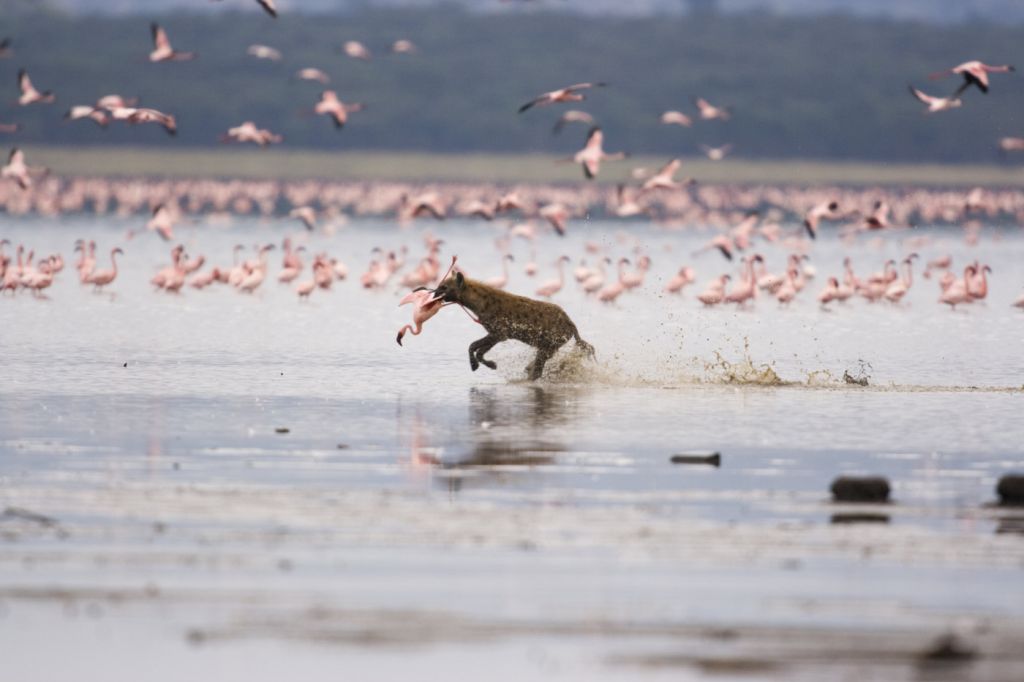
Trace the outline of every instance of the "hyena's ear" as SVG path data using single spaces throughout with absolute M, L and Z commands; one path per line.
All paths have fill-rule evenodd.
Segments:
M 455 276 L 456 284 L 459 289 L 463 289 L 465 286 L 465 277 L 461 271 L 456 271 Z

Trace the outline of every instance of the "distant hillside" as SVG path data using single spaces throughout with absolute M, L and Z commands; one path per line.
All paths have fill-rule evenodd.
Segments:
M 447 9 L 362 11 L 341 17 L 286 15 L 276 21 L 257 13 L 173 15 L 162 18 L 176 47 L 200 52 L 195 62 L 150 65 L 148 17 L 15 17 L 1 29 L 14 38 L 14 58 L 0 60 L 0 83 L 9 84 L 0 104 L 0 122 L 21 122 L 24 131 L 0 138 L 0 143 L 216 145 L 220 132 L 249 119 L 284 135 L 286 146 L 338 149 L 570 153 L 581 145 L 586 129 L 572 126 L 557 138 L 551 132 L 559 107 L 515 113 L 521 103 L 545 89 L 589 79 L 607 80 L 611 86 L 591 93 L 581 106 L 603 123 L 607 149 L 666 156 L 695 153 L 698 144 L 734 144 L 736 156 L 921 161 L 990 161 L 998 136 L 1024 134 L 1024 74 L 995 75 L 991 94 L 968 91 L 964 108 L 927 117 L 906 88 L 912 82 L 933 93 L 950 93 L 956 80 L 928 81 L 927 74 L 969 58 L 1024 64 L 1024 46 L 1018 28 L 974 23 L 956 26 L 899 23 L 834 16 L 796 17 L 745 15 L 608 18 L 549 13 L 483 14 Z M 88 121 L 66 123 L 60 118 L 70 104 L 89 103 L 110 92 L 141 96 L 143 103 L 178 115 L 180 134 L 171 139 L 156 127 L 129 129 L 115 123 L 105 132 Z M 322 67 L 343 99 L 368 105 L 339 132 L 326 119 L 308 115 L 322 87 L 290 78 L 297 68 Z M 694 113 L 695 95 L 734 108 L 731 122 L 698 122 L 690 129 L 660 125 L 657 116 L 668 108 Z M 58 106 L 14 107 L 15 75 L 20 66 L 27 67 L 37 87 L 57 92 Z M 339 55 L 340 44 L 349 38 L 363 41 L 376 55 L 363 63 Z M 257 61 L 244 53 L 251 43 L 270 44 L 285 53 L 283 62 Z M 416 55 L 389 55 L 386 48 L 397 38 L 411 38 L 421 49 Z

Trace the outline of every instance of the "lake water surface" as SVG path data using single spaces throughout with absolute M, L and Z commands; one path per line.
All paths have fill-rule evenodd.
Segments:
M 991 229 L 971 248 L 958 232 L 921 229 L 849 246 L 826 234 L 808 250 L 818 276 L 789 308 L 763 296 L 750 309 L 704 308 L 694 299 L 709 278 L 737 269 L 714 252 L 691 256 L 711 235 L 702 231 L 668 232 L 643 223 L 576 222 L 565 239 L 515 240 L 510 290 L 530 296 L 564 252 L 576 263 L 594 240 L 615 260 L 641 247 L 654 263 L 645 285 L 607 306 L 585 296 L 571 279 L 556 297 L 598 352 L 595 364 L 563 351 L 538 383 L 522 380 L 531 351 L 511 342 L 490 352 L 499 369 L 470 372 L 465 349 L 483 331 L 457 308 L 447 308 L 400 348 L 393 337 L 410 316 L 398 286 L 367 292 L 357 282 L 374 249 L 407 247 L 413 264 L 428 226 L 473 277 L 500 274 L 496 225 L 462 222 L 400 228 L 389 222 L 354 220 L 332 235 L 298 236 L 312 252 L 326 250 L 350 266 L 350 278 L 304 303 L 276 280 L 281 252 L 273 250 L 268 280 L 250 297 L 223 285 L 170 296 L 147 285 L 170 248 L 149 234 L 122 241 L 133 220 L 82 218 L 0 218 L 0 236 L 69 261 L 43 301 L 22 292 L 0 300 L 0 556 L 0 670 L 4 679 L 335 679 L 340 675 L 363 679 L 733 679 L 1020 679 L 1024 672 L 1024 512 L 991 506 L 999 476 L 1024 469 L 1024 312 L 1009 306 L 1024 287 L 1024 234 Z M 852 302 L 821 311 L 814 298 L 848 254 L 862 277 L 914 249 L 926 260 L 950 252 L 959 267 L 976 258 L 993 266 L 988 300 L 954 312 L 939 304 L 937 283 L 919 278 L 900 305 Z M 281 242 L 282 224 L 239 220 L 230 225 L 180 226 L 182 244 L 215 265 L 230 265 L 232 245 Z M 118 280 L 102 295 L 78 284 L 70 250 L 78 237 L 125 249 Z M 833 505 L 827 488 L 838 474 L 881 474 L 893 483 L 892 505 Z M 699 281 L 681 297 L 662 293 L 664 284 L 683 263 L 695 266 Z M 671 464 L 673 453 L 720 451 L 721 467 Z M 926 658 L 950 634 L 975 657 Z M 774 272 L 782 269 L 786 251 L 769 244 L 762 251 Z M 533 279 L 521 272 L 533 250 L 542 271 Z M 866 387 L 845 383 L 843 373 L 869 379 Z

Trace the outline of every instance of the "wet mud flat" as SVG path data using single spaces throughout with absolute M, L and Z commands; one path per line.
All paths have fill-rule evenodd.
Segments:
M 81 472 L 58 483 L 44 475 L 3 491 L 0 527 L 0 631 L 10 646 L 0 669 L 16 679 L 50 679 L 81 672 L 80 657 L 93 661 L 87 679 L 132 679 L 160 656 L 161 668 L 144 673 L 153 680 L 216 671 L 220 679 L 269 679 L 287 669 L 323 679 L 342 671 L 371 679 L 415 679 L 422 665 L 458 665 L 459 674 L 580 679 L 819 679 L 853 675 L 858 679 L 1016 680 L 1024 669 L 1024 602 L 1019 581 L 1024 565 L 1024 509 L 983 506 L 955 511 L 926 502 L 879 505 L 835 505 L 822 493 L 722 491 L 716 499 L 749 504 L 762 512 L 740 522 L 709 520 L 694 512 L 710 499 L 700 491 L 538 491 L 506 495 L 487 487 L 458 487 L 452 481 L 522 476 L 556 463 L 515 462 L 515 451 L 498 463 L 430 470 L 435 484 L 418 490 L 340 490 L 329 485 L 197 480 L 187 475 L 112 478 L 110 471 Z M 836 522 L 837 515 L 869 513 L 885 522 Z M 43 648 L 66 654 L 39 660 Z

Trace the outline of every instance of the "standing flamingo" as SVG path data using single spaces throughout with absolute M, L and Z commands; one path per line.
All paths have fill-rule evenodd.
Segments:
M 562 255 L 556 262 L 556 266 L 558 274 L 557 279 L 550 280 L 537 289 L 536 295 L 547 298 L 551 297 L 562 289 L 564 285 L 564 280 L 563 263 L 571 261 L 568 256 Z
M 506 254 L 502 259 L 502 274 L 485 280 L 485 283 L 489 286 L 499 289 L 504 289 L 507 285 L 509 277 L 508 267 L 508 263 L 514 260 L 514 256 L 511 254 Z
M 116 279 L 118 272 L 115 256 L 119 254 L 123 255 L 123 250 L 118 247 L 111 250 L 110 254 L 111 264 L 111 268 L 106 270 L 96 270 L 88 277 L 87 282 L 94 285 L 94 291 L 100 291 L 105 286 L 109 285 Z

